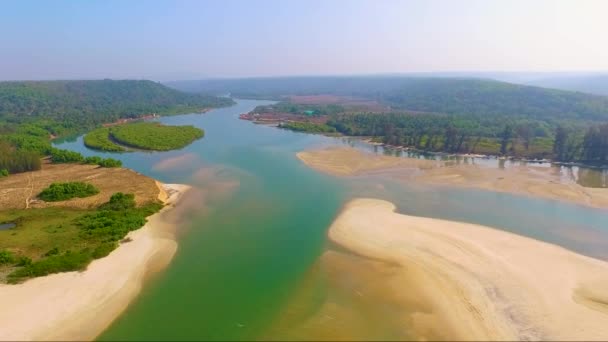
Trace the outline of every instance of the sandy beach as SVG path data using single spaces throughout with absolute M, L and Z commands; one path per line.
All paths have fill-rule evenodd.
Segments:
M 440 161 L 410 158 L 404 158 L 367 153 L 353 148 L 340 147 L 300 152 L 297 155 L 299 159 L 312 168 L 325 173 L 338 176 L 361 176 L 377 174 L 385 174 L 404 181 L 422 183 L 432 185 L 441 185 L 465 187 L 496 191 L 570 202 L 598 208 L 608 208 L 608 188 L 592 188 L 584 187 L 571 180 L 561 176 L 555 168 L 531 166 L 519 166 L 502 169 L 469 164 L 459 164 L 455 165 Z
M 85 271 L 61 273 L 33 279 L 17 285 L 0 285 L 0 340 L 92 340 L 111 324 L 114 319 L 122 313 L 139 292 L 147 275 L 163 268 L 169 263 L 176 251 L 177 245 L 173 235 L 175 227 L 166 217 L 189 187 L 185 185 L 157 183 L 160 189 L 159 199 L 167 204 L 160 212 L 149 217 L 145 226 L 127 235 L 132 241 L 123 243 L 107 257 L 93 261 Z
M 561 247 L 487 227 L 471 224 L 403 215 L 394 212 L 395 206 L 389 202 L 373 199 L 356 199 L 349 203 L 331 226 L 329 236 L 331 240 L 361 256 L 399 266 L 404 276 L 400 286 L 393 286 L 393 290 L 425 302 L 426 310 L 419 315 L 409 316 L 410 325 L 422 332 L 439 329 L 450 340 L 607 340 L 608 333 L 608 263 L 574 253 Z

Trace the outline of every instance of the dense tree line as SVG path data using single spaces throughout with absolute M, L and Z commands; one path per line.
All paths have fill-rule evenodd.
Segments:
M 608 165 L 608 124 L 589 127 L 584 134 L 582 132 L 563 127 L 558 127 L 555 136 L 554 151 L 556 159 L 560 161 L 580 161 L 587 164 L 604 165 Z
M 280 123 L 278 127 L 281 128 L 288 129 L 293 131 L 313 133 L 320 133 L 324 134 L 324 133 L 328 134 L 337 132 L 334 127 L 328 125 L 318 124 L 307 122 L 283 122 L 285 123 Z
M 378 137 L 385 144 L 413 147 L 421 150 L 457 153 L 486 153 L 523 156 L 537 158 L 552 158 L 558 161 L 577 161 L 591 164 L 604 165 L 608 164 L 608 124 L 595 125 L 585 130 L 577 127 L 558 125 L 553 127 L 545 122 L 521 118 L 515 119 L 507 117 L 483 118 L 472 116 L 455 116 L 431 114 L 345 114 L 334 116 L 328 120 L 327 125 L 346 135 Z

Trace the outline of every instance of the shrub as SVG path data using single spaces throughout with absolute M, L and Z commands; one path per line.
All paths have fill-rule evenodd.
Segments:
M 85 164 L 89 164 L 98 165 L 102 162 L 103 159 L 101 157 L 97 156 L 93 156 L 89 157 L 86 157 L 84 161 Z
M 0 177 L 5 177 L 9 175 L 9 171 L 6 169 L 0 169 Z
M 55 255 L 59 254 L 59 251 L 58 247 L 55 247 L 53 248 L 43 255 L 46 257 Z
M 22 256 L 18 258 L 16 263 L 15 266 L 24 267 L 24 266 L 28 266 L 32 264 L 32 259 L 28 257 Z
M 9 251 L 5 250 L 0 250 L 0 265 L 9 264 L 11 264 L 15 262 L 15 258 L 13 254 Z
M 84 158 L 80 153 L 71 151 L 52 148 L 50 153 L 51 159 L 53 163 L 63 163 L 80 162 L 84 162 Z
M 65 183 L 53 183 L 47 188 L 42 191 L 39 196 L 42 200 L 50 202 L 67 200 L 75 197 L 82 198 L 94 195 L 100 192 L 95 186 L 90 184 L 81 182 L 67 182 Z
M 111 158 L 107 158 L 99 161 L 98 164 L 99 165 L 102 167 L 110 168 L 113 167 L 120 167 L 122 166 L 122 162 L 119 160 L 118 160 Z
M 121 192 L 113 194 L 108 202 L 100 206 L 99 209 L 104 210 L 111 210 L 115 211 L 124 210 L 130 209 L 135 207 L 136 203 L 134 198 L 134 194 L 125 194 Z

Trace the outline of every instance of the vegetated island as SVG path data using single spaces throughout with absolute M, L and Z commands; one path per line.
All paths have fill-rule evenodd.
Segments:
M 126 307 L 137 294 L 147 273 L 161 268 L 168 264 L 176 250 L 176 243 L 172 235 L 175 225 L 163 218 L 189 188 L 182 185 L 163 185 L 152 179 L 127 169 L 117 168 L 104 168 L 83 164 L 44 164 L 40 171 L 18 174 L 0 179 L 0 208 L 0 223 L 9 224 L 9 229 L 0 229 L 0 281 L 16 285 L 0 284 L 0 300 L 4 305 L 0 312 L 0 340 L 91 340 L 104 330 Z M 32 321 L 46 324 L 31 324 Z
M 194 141 L 204 136 L 204 131 L 191 125 L 183 126 L 168 126 L 153 122 L 138 122 L 108 127 L 102 127 L 89 132 L 84 138 L 84 143 L 87 147 L 104 151 L 119 152 L 127 151 L 131 148 L 149 150 L 164 151 L 182 148 L 188 145 Z
M 608 334 L 608 308 L 605 303 L 608 296 L 608 262 L 580 255 L 560 247 L 495 229 L 478 225 L 404 215 L 394 212 L 395 206 L 389 202 L 373 199 L 357 199 L 349 202 L 330 228 L 329 235 L 331 240 L 359 255 L 398 267 L 402 277 L 391 279 L 408 279 L 400 284 L 393 284 L 392 289 L 398 292 L 392 305 L 401 308 L 404 319 L 408 320 L 420 339 L 481 340 L 603 340 Z M 416 305 L 424 308 L 422 313 L 411 312 L 406 298 L 415 298 Z
M 357 176 L 375 174 L 385 174 L 397 180 L 421 184 L 464 187 L 511 193 L 554 200 L 572 202 L 593 207 L 602 208 L 608 208 L 608 189 L 585 187 L 563 177 L 551 168 L 543 167 L 536 167 L 532 165 L 513 167 L 502 169 L 448 161 L 408 158 L 373 154 L 349 147 L 335 147 L 301 152 L 297 153 L 297 157 L 309 167 L 328 174 L 339 176 Z

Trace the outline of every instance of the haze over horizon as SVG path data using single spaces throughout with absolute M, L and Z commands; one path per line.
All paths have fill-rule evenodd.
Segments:
M 8 33 L 1 36 L 0 80 L 127 78 L 145 78 L 162 81 L 185 79 L 307 75 L 336 75 L 438 72 L 577 72 L 608 71 L 608 45 L 602 43 L 602 36 L 608 29 L 604 14 L 608 12 L 608 2 L 597 0 L 575 1 L 437 1 L 288 1 L 268 0 L 261 2 L 237 1 L 138 1 L 40 2 L 26 1 L 0 3 L 0 31 Z

